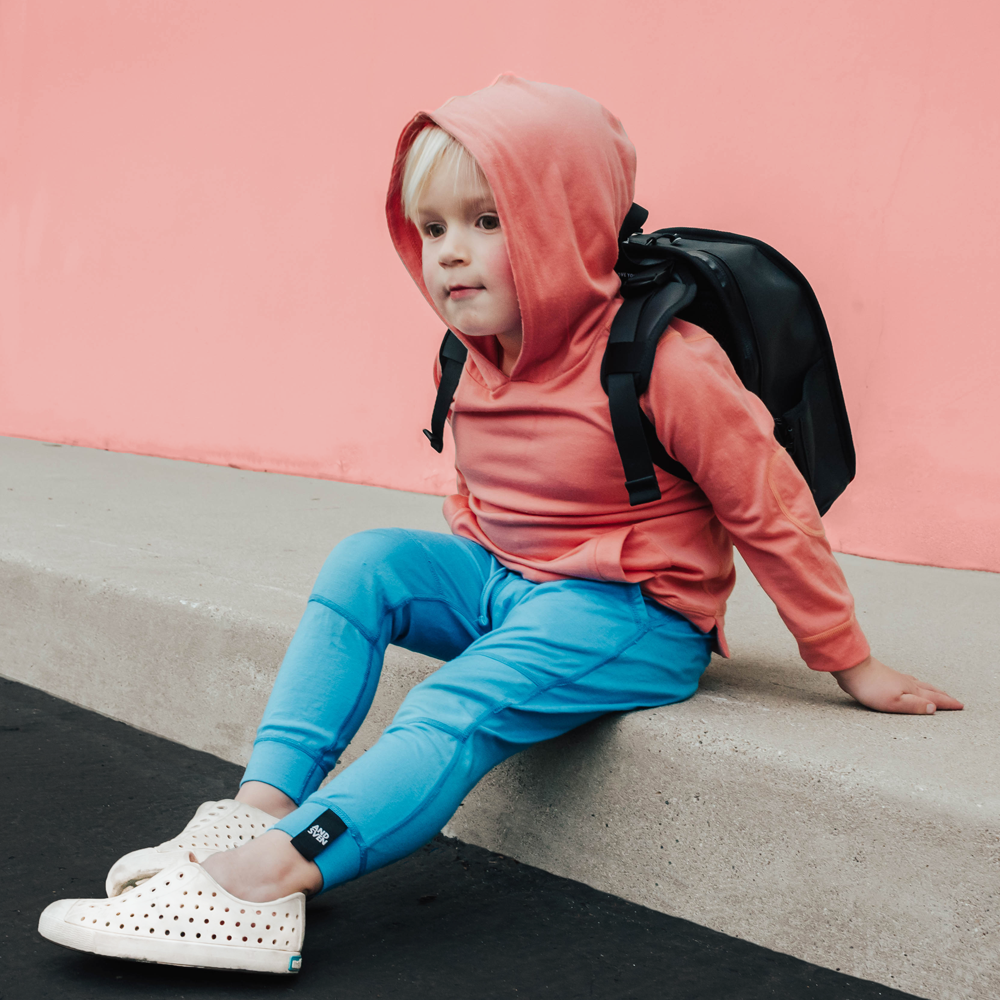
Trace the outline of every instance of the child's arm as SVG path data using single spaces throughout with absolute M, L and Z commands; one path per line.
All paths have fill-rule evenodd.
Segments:
M 773 434 L 773 421 L 760 399 L 743 387 L 723 350 L 706 332 L 683 322 L 661 339 L 648 395 L 642 400 L 667 451 L 687 467 L 798 643 L 801 655 L 812 669 L 835 673 L 841 688 L 866 707 L 881 711 L 928 715 L 937 708 L 958 709 L 962 704 L 930 685 L 896 671 L 874 659 L 854 614 L 854 602 L 839 566 L 833 556 L 807 484 Z

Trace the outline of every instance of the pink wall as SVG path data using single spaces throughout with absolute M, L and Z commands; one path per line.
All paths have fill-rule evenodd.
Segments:
M 859 477 L 827 518 L 831 539 L 843 551 L 914 562 L 1000 570 L 1000 337 L 998 333 L 1000 94 L 996 57 L 1000 6 L 991 0 L 639 0 L 626 4 L 580 0 L 470 1 L 453 10 L 423 4 L 256 0 L 5 0 L 0 6 L 0 433 L 442 493 L 452 481 L 448 456 L 434 456 L 421 437 L 432 399 L 429 371 L 440 330 L 393 254 L 381 215 L 384 186 L 397 132 L 414 111 L 487 84 L 501 70 L 575 86 L 619 113 L 639 151 L 638 197 L 659 224 L 698 225 L 752 233 L 776 245 L 811 277 L 833 332 L 859 453 Z

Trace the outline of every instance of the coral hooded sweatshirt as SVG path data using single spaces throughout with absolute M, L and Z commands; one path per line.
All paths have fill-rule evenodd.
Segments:
M 662 498 L 650 504 L 630 508 L 606 397 L 598 376 L 611 322 L 622 301 L 616 272 L 617 234 L 633 198 L 635 152 L 619 121 L 602 106 L 573 90 L 503 75 L 489 87 L 414 117 L 400 137 L 387 202 L 388 223 L 398 254 L 429 302 L 422 278 L 420 234 L 403 214 L 400 192 L 405 154 L 420 130 L 435 123 L 466 145 L 492 186 L 506 242 L 522 317 L 523 346 L 509 377 L 500 370 L 495 338 L 458 336 L 470 351 L 451 409 L 456 450 L 457 492 L 445 500 L 444 513 L 454 533 L 480 543 L 504 565 L 536 583 L 570 577 L 640 584 L 644 594 L 681 613 L 704 632 L 717 629 L 717 650 L 728 656 L 723 630 L 726 601 L 734 585 L 733 542 L 775 605 L 809 666 L 818 670 L 846 669 L 863 661 L 869 653 L 845 579 L 831 552 L 809 488 L 773 434 L 773 420 L 760 400 L 745 389 L 715 338 L 695 326 L 677 320 L 660 340 L 649 390 L 640 402 L 666 448 L 692 473 L 697 486 L 656 469 Z

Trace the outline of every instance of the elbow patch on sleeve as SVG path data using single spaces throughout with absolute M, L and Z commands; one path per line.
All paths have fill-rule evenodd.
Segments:
M 818 510 L 808 487 L 787 451 L 780 447 L 772 455 L 768 465 L 767 480 L 771 491 L 781 511 L 788 520 L 803 532 L 814 537 L 825 537 L 825 532 Z

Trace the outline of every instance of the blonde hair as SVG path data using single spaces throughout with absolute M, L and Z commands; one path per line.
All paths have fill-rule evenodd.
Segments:
M 401 200 L 405 217 L 416 224 L 420 199 L 432 176 L 439 170 L 451 171 L 456 189 L 461 181 L 467 180 L 479 186 L 485 192 L 490 192 L 490 186 L 479 164 L 466 147 L 446 131 L 437 126 L 429 126 L 419 133 L 407 152 L 401 186 Z

